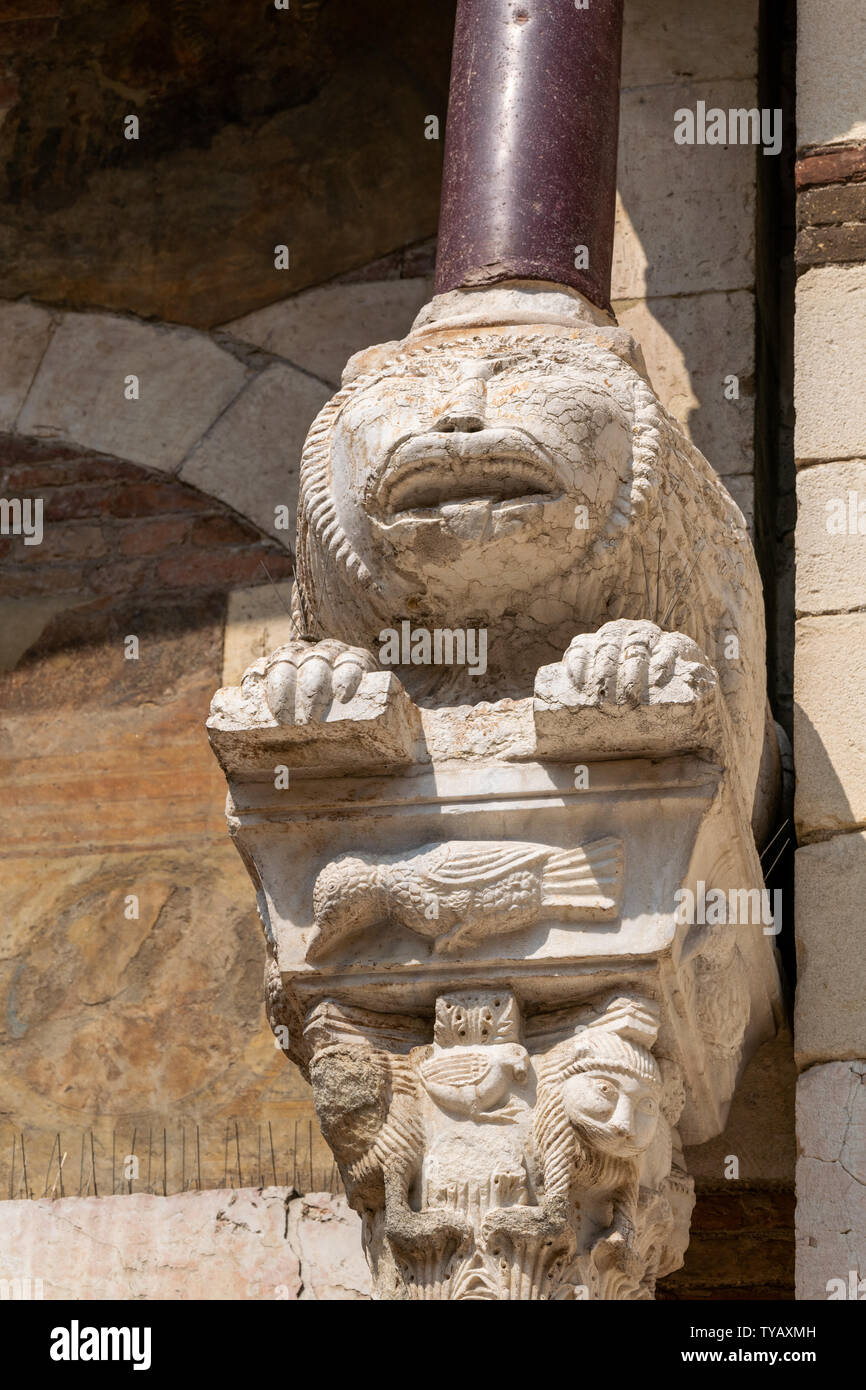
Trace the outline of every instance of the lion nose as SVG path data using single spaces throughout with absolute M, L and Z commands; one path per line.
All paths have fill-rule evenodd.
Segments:
M 436 432 L 470 432 L 483 430 L 485 424 L 486 384 L 482 378 L 464 378 L 446 401 L 434 421 L 432 427 Z

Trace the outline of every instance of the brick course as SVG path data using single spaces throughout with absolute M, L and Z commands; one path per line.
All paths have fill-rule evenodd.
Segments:
M 211 592 L 268 582 L 262 563 L 275 580 L 291 577 L 292 561 L 284 549 L 261 535 L 254 526 L 234 515 L 225 505 L 172 478 L 154 474 L 133 465 L 83 451 L 6 436 L 0 438 L 0 497 L 42 498 L 44 537 L 41 545 L 25 545 L 23 537 L 0 537 L 0 596 L 20 599 L 41 595 L 76 594 L 84 602 L 107 595 L 169 596 L 181 591 Z

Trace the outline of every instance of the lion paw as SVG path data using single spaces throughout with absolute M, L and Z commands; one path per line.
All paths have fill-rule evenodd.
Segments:
M 642 1269 L 641 1262 L 630 1240 L 622 1230 L 615 1228 L 604 1233 L 594 1246 L 592 1253 L 596 1267 L 600 1273 L 616 1272 L 631 1279 L 639 1278 Z
M 369 652 L 361 648 L 348 646 L 334 639 L 327 639 L 315 643 L 301 640 L 292 641 L 276 649 L 263 664 L 265 698 L 271 714 L 281 724 L 309 724 L 321 721 L 333 699 L 345 704 L 354 697 L 364 675 L 378 669 L 376 661 Z
M 597 705 L 634 706 L 650 703 L 677 678 L 692 689 L 716 679 L 694 640 L 683 634 L 664 631 L 648 620 L 619 620 L 604 624 L 596 633 L 581 635 L 573 639 L 563 658 L 563 664 L 573 685 L 586 697 L 588 703 Z

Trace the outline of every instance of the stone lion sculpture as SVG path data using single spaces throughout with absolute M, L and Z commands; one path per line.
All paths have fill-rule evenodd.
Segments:
M 540 666 L 563 660 L 573 682 L 614 703 L 649 701 L 676 672 L 698 680 L 718 677 L 740 752 L 745 785 L 755 788 L 765 730 L 762 587 L 743 516 L 713 470 L 654 394 L 636 343 L 577 292 L 541 283 L 513 283 L 481 291 L 459 290 L 440 296 L 422 311 L 406 339 L 365 350 L 350 360 L 340 388 L 309 429 L 301 466 L 294 618 L 297 636 L 252 673 L 265 682 L 267 704 L 281 723 L 319 720 L 332 700 L 350 700 L 365 672 L 378 668 L 383 630 L 487 630 L 487 670 L 470 676 L 466 667 L 406 664 L 394 670 L 417 703 L 475 703 L 530 695 Z

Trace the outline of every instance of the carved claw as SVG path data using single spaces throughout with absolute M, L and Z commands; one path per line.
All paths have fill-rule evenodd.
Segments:
M 309 724 L 321 721 L 333 699 L 345 704 L 354 697 L 364 674 L 378 669 L 375 659 L 365 649 L 347 646 L 333 639 L 326 639 L 317 643 L 295 640 L 276 649 L 265 662 L 264 671 L 266 705 L 280 724 Z
M 432 1246 L 442 1249 L 451 1242 L 458 1248 L 469 1242 L 473 1234 L 471 1224 L 453 1212 L 433 1208 L 416 1213 L 402 1206 L 395 1210 L 386 1208 L 385 1234 L 397 1252 L 404 1256 L 417 1256 L 427 1253 Z
M 553 1239 L 561 1235 L 567 1227 L 567 1211 L 565 1203 L 552 1203 L 544 1202 L 538 1206 L 519 1205 L 498 1208 L 486 1213 L 482 1223 L 481 1232 L 484 1243 L 488 1248 L 498 1235 L 504 1235 L 512 1239 L 528 1238 Z
M 638 1279 L 643 1271 L 643 1264 L 634 1248 L 629 1234 L 616 1224 L 603 1233 L 593 1248 L 593 1257 L 597 1268 L 601 1274 L 614 1271 L 631 1279 Z
M 573 640 L 562 660 L 573 684 L 594 704 L 635 705 L 647 703 L 677 675 L 692 687 L 703 681 L 714 681 L 715 677 L 694 641 L 685 634 L 666 632 L 648 620 L 620 620 L 604 624 L 595 634 L 581 634 Z

